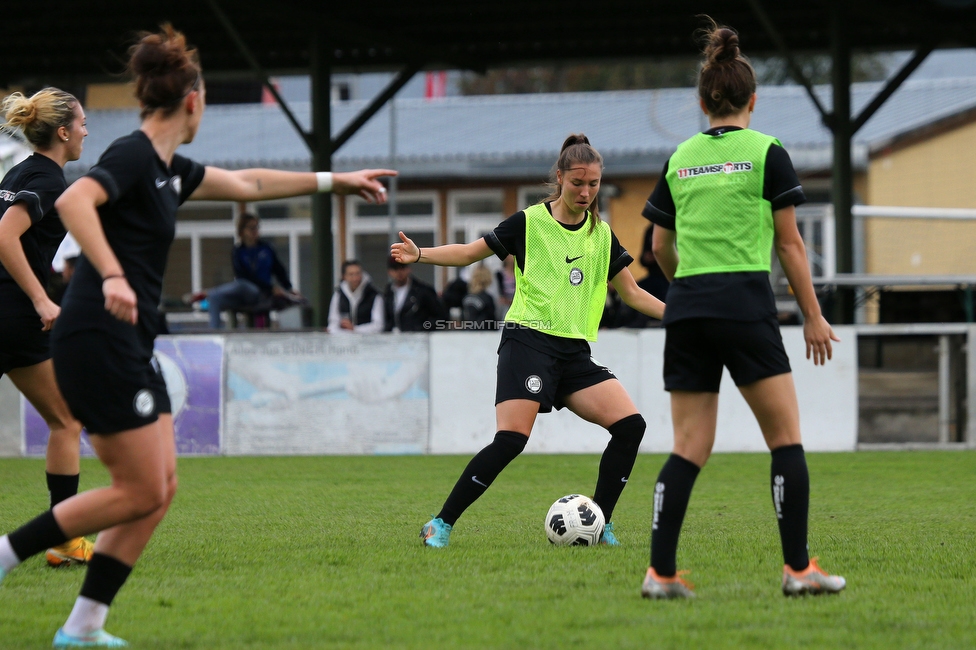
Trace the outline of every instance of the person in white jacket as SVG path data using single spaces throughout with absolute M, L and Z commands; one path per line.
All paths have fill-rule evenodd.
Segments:
M 342 280 L 336 289 L 330 304 L 327 331 L 332 334 L 347 332 L 368 333 L 384 332 L 384 308 L 382 296 L 372 283 L 369 274 L 365 272 L 358 260 L 348 260 L 342 263 Z

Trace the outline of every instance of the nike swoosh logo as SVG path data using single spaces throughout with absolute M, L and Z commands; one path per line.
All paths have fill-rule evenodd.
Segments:
M 583 257 L 582 255 L 577 257 L 571 258 L 567 256 L 566 259 L 566 263 L 572 263 L 572 262 L 582 258 Z
M 627 477 L 623 477 L 621 480 L 622 483 L 626 483 L 628 482 L 628 478 Z
M 163 187 L 167 184 L 167 180 L 164 180 L 156 179 L 155 182 L 157 189 L 161 189 Z
M 476 476 L 472 476 L 472 481 L 479 485 L 480 485 L 487 488 L 489 486 L 488 485 L 478 480 Z

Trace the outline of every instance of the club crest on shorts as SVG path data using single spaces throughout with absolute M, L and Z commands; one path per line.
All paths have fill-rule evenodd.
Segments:
M 541 378 L 537 375 L 531 375 L 526 379 L 525 384 L 526 389 L 531 393 L 538 394 L 542 389 L 542 382 Z
M 142 389 L 136 393 L 133 402 L 133 406 L 135 413 L 141 417 L 148 417 L 154 412 L 155 406 L 155 399 L 153 393 L 147 389 Z
M 581 284 L 583 280 L 583 273 L 581 269 L 575 267 L 570 270 L 569 280 L 572 286 L 577 286 Z

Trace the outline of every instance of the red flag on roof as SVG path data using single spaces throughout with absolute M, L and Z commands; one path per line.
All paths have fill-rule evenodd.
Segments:
M 425 97 L 427 100 L 438 98 L 446 97 L 446 71 L 426 72 Z

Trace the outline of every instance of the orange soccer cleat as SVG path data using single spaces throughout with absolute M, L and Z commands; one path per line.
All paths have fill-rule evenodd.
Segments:
M 810 561 L 808 567 L 802 571 L 795 571 L 788 566 L 784 565 L 782 589 L 785 596 L 797 596 L 807 594 L 817 595 L 822 594 L 837 593 L 844 589 L 846 585 L 845 577 L 829 575 L 820 568 L 817 563 L 818 558 L 814 557 Z
M 91 558 L 93 554 L 94 544 L 83 537 L 78 537 L 58 546 L 49 549 L 46 553 L 47 563 L 53 567 L 65 567 L 77 564 L 86 564 Z
M 642 597 L 652 599 L 696 598 L 691 584 L 680 577 L 689 571 L 679 571 L 674 577 L 660 577 L 653 568 L 649 566 L 641 591 Z

